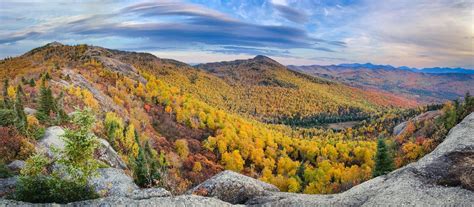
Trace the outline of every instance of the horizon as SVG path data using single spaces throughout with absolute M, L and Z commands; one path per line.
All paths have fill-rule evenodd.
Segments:
M 317 2 L 281 0 L 246 2 L 234 1 L 228 2 L 191 0 L 193 1 L 119 2 L 52 3 L 39 1 L 31 2 L 0 2 L 0 22 L 5 26 L 0 29 L 0 58 L 18 56 L 32 49 L 53 41 L 58 41 L 67 45 L 82 44 L 94 45 L 114 49 L 150 53 L 158 57 L 178 60 L 190 64 L 194 64 L 252 58 L 257 55 L 265 55 L 285 65 L 332 65 L 356 63 L 371 63 L 377 65 L 390 65 L 396 67 L 424 68 L 441 67 L 473 69 L 474 65 L 474 27 L 471 21 L 474 17 L 471 11 L 473 3 L 469 1 L 394 1 L 390 3 L 364 0 L 351 1 L 347 0 Z

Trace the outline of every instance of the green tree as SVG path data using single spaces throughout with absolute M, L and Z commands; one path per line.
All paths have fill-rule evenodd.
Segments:
M 8 94 L 9 83 L 8 79 L 6 79 L 4 80 L 3 95 L 3 108 L 8 109 L 12 109 L 13 107 L 12 108 L 12 103 Z
M 135 180 L 136 184 L 142 187 L 144 187 L 149 184 L 149 175 L 148 177 L 149 172 L 147 160 L 144 151 L 140 145 L 139 144 L 139 137 L 137 133 L 135 133 L 135 141 L 139 146 L 137 158 L 135 159 L 134 170 Z
M 67 172 L 71 177 L 74 182 L 85 185 L 88 178 L 94 175 L 98 167 L 98 163 L 94 158 L 94 152 L 98 144 L 97 137 L 92 133 L 92 129 L 95 124 L 95 118 L 91 109 L 88 108 L 83 110 L 77 110 L 72 117 L 72 123 L 77 126 L 77 129 L 66 129 L 63 138 L 65 142 L 65 147 L 60 156 L 59 163 L 63 164 Z
M 50 113 L 55 111 L 54 110 L 54 100 L 51 89 L 49 89 L 51 88 L 46 86 L 46 80 L 44 79 L 43 78 L 42 83 L 40 89 L 39 106 L 38 111 L 36 115 L 38 119 L 39 120 L 43 122 L 49 122 L 50 120 Z
M 20 132 L 25 133 L 26 133 L 28 126 L 27 118 L 25 113 L 24 110 L 23 102 L 22 100 L 23 96 L 21 92 L 21 87 L 18 87 L 18 90 L 16 90 L 16 99 L 14 104 L 15 116 L 16 114 L 15 123 L 16 127 Z
M 394 165 L 393 158 L 390 154 L 388 150 L 388 148 L 385 142 L 382 138 L 379 138 L 377 144 L 377 150 L 375 158 L 375 168 L 373 172 L 373 176 L 375 177 L 386 174 L 394 170 Z
M 29 86 L 33 87 L 37 86 L 36 85 L 35 81 L 32 77 L 29 82 Z

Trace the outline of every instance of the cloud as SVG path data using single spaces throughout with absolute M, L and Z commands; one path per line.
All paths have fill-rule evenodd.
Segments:
M 285 5 L 276 4 L 272 4 L 273 6 L 278 12 L 281 16 L 293 22 L 298 23 L 306 23 L 308 20 L 309 22 L 309 16 L 301 10 L 298 10 Z
M 59 20 L 54 20 L 20 32 L 22 34 L 7 35 L 0 39 L 0 43 L 13 42 L 29 38 L 53 38 L 56 33 L 75 35 L 81 35 L 85 37 L 101 37 L 112 36 L 132 38 L 145 38 L 150 40 L 149 44 L 166 45 L 176 45 L 183 46 L 195 43 L 214 45 L 227 45 L 261 47 L 272 47 L 281 49 L 298 48 L 306 48 L 324 51 L 333 51 L 332 49 L 320 47 L 321 44 L 331 47 L 341 47 L 344 43 L 310 37 L 305 30 L 288 26 L 262 25 L 244 22 L 230 17 L 220 12 L 194 4 L 163 1 L 165 2 L 138 3 L 107 14 L 101 14 L 74 16 Z

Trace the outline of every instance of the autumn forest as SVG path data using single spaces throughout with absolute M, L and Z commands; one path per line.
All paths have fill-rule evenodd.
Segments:
M 251 59 L 201 64 L 193 66 L 170 59 L 162 59 L 146 53 L 127 52 L 88 45 L 69 46 L 58 43 L 51 43 L 16 57 L 6 58 L 0 61 L 0 77 L 2 81 L 0 101 L 0 152 L 1 176 L 11 173 L 3 169 L 6 164 L 19 159 L 36 166 L 44 161 L 34 147 L 49 126 L 60 126 L 68 129 L 66 135 L 71 140 L 91 133 L 108 141 L 127 166 L 126 173 L 133 177 L 136 184 L 142 187 L 163 187 L 175 194 L 180 194 L 223 170 L 232 170 L 275 185 L 282 191 L 312 194 L 329 194 L 344 191 L 376 176 L 383 175 L 417 160 L 434 149 L 443 139 L 452 127 L 474 110 L 474 98 L 467 92 L 465 96 L 452 100 L 425 102 L 378 89 L 367 89 L 312 74 L 295 71 L 265 56 L 258 56 Z M 88 157 L 77 157 L 73 150 L 86 149 L 90 142 L 84 141 L 74 147 L 62 162 L 66 166 L 80 167 Z M 78 175 L 78 184 L 87 170 L 81 167 Z M 96 168 L 108 165 L 98 162 Z M 84 161 L 71 163 L 75 159 Z

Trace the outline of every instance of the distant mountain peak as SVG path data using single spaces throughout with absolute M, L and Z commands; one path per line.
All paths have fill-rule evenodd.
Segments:
M 56 41 L 54 41 L 45 45 L 46 46 L 55 47 L 59 46 L 63 46 L 65 45 L 61 43 Z

